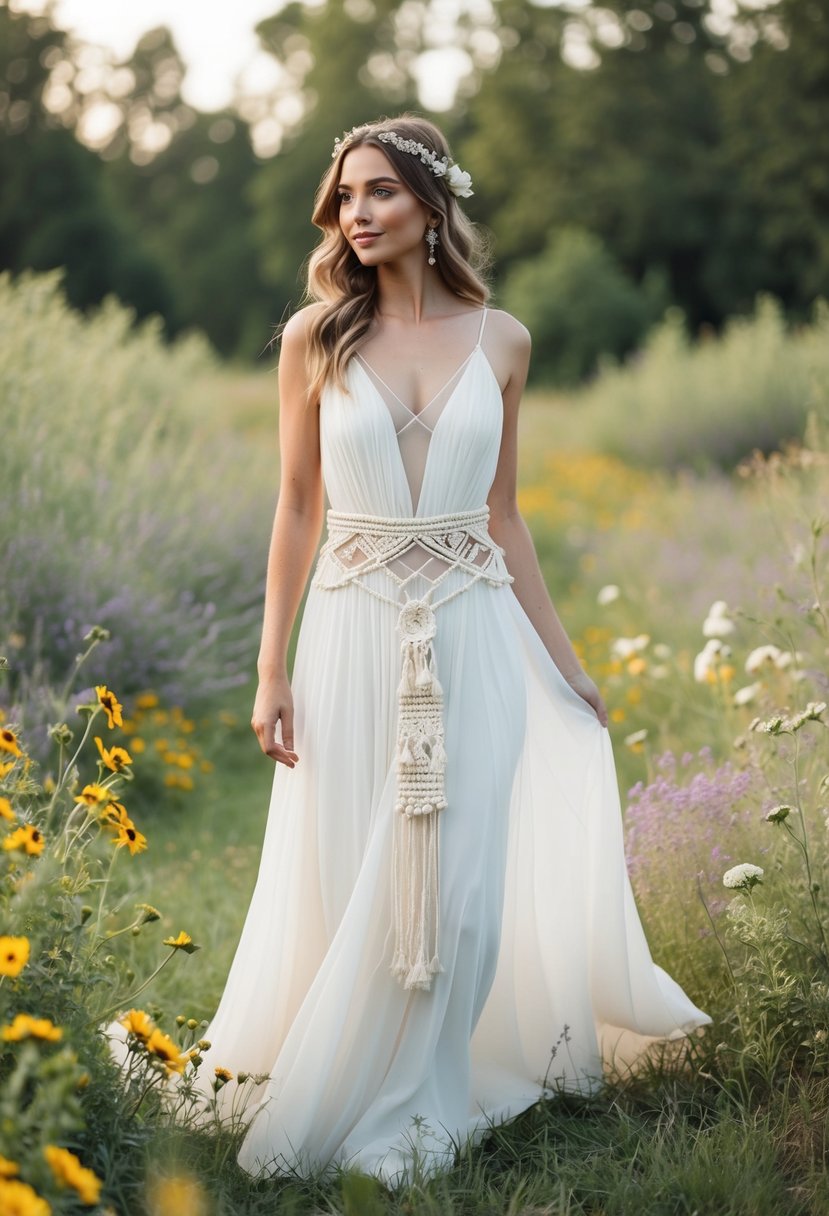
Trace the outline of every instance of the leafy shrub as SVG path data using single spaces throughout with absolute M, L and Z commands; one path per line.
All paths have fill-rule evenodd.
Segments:
M 647 289 L 635 285 L 595 235 L 578 228 L 570 227 L 554 232 L 540 256 L 517 265 L 508 276 L 503 289 L 504 307 L 525 323 L 533 335 L 532 382 L 564 385 L 577 383 L 595 371 L 602 356 L 621 357 L 636 347 L 661 309 L 659 287 L 650 279 Z

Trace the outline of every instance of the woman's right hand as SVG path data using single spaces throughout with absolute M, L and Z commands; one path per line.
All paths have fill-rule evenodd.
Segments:
M 251 724 L 263 752 L 277 762 L 282 762 L 290 768 L 294 767 L 299 758 L 294 749 L 294 710 L 292 693 L 288 677 L 260 681 L 252 714 Z M 276 723 L 281 723 L 282 743 L 276 739 Z

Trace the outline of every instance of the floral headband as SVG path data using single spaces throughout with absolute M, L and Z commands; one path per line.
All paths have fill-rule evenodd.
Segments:
M 438 158 L 436 153 L 412 139 L 404 139 L 394 131 L 377 133 L 376 138 L 383 142 L 392 143 L 398 150 L 418 156 L 423 164 L 436 176 L 444 179 L 450 192 L 459 197 L 469 197 L 474 193 L 471 188 L 472 180 L 470 174 L 462 170 L 446 156 Z M 336 157 L 355 134 L 364 129 L 358 126 L 351 129 L 343 138 L 336 137 L 332 159 Z

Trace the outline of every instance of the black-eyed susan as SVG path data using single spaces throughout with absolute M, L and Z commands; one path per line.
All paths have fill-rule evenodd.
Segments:
M 163 1061 L 167 1068 L 168 1072 L 183 1072 L 188 1061 L 188 1056 L 182 1054 L 174 1041 L 156 1027 L 149 1037 L 146 1043 L 147 1051 L 151 1054 L 156 1056 Z
M 119 746 L 113 746 L 109 748 L 104 747 L 102 740 L 99 736 L 95 736 L 94 741 L 98 748 L 104 766 L 114 772 L 121 772 L 132 764 L 132 757 L 126 749 Z
M 200 947 L 193 942 L 191 936 L 184 931 L 180 931 L 177 937 L 170 937 L 163 939 L 163 944 L 174 949 L 181 949 L 188 953 L 192 953 Z
M 146 1012 L 136 1009 L 131 1009 L 119 1022 L 129 1032 L 142 1042 L 146 1043 L 156 1028 L 154 1023 Z
M 10 754 L 19 758 L 22 754 L 16 734 L 10 729 L 4 727 L 0 729 L 0 752 Z
M 28 938 L 24 936 L 0 936 L 0 976 L 16 977 L 28 962 L 30 955 L 30 943 Z
M 108 689 L 106 685 L 94 686 L 99 703 L 104 709 L 107 716 L 108 726 L 111 728 L 116 725 L 121 726 L 123 721 L 122 712 L 123 707 L 112 691 Z
M 106 807 L 112 799 L 112 795 L 107 787 L 98 783 L 87 783 L 79 795 L 74 796 L 74 801 L 80 804 L 84 804 L 90 807 Z
M 84 1166 L 76 1155 L 64 1148 L 53 1145 L 45 1145 L 43 1151 L 57 1183 L 61 1186 L 73 1189 L 83 1204 L 91 1206 L 98 1202 L 102 1187 L 102 1182 L 92 1170 Z
M 37 1018 L 25 1013 L 18 1013 L 10 1024 L 0 1027 L 0 1036 L 4 1041 L 15 1042 L 30 1038 L 35 1038 L 47 1041 L 59 1041 L 63 1035 L 62 1028 L 57 1026 L 48 1018 Z
M 8 822 L 14 822 L 16 819 L 16 815 L 8 798 L 4 797 L 0 797 L 0 818 Z
M 19 1180 L 13 1179 L 0 1179 L 0 1210 L 8 1216 L 50 1216 L 52 1210 L 50 1204 L 33 1189 L 30 1185 Z
M 127 847 L 132 856 L 147 848 L 147 838 L 136 827 L 131 821 L 125 824 L 120 822 L 117 826 L 117 835 L 114 841 L 115 848 Z
M 38 855 L 42 853 L 45 841 L 42 832 L 33 824 L 24 824 L 4 838 L 2 843 L 3 849 L 8 851 L 17 850 L 24 852 L 29 855 Z

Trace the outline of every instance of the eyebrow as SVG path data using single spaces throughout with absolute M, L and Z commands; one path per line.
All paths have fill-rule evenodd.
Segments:
M 399 179 L 389 175 L 384 175 L 379 177 L 368 179 L 366 183 L 367 186 L 372 186 L 384 182 L 390 182 L 396 184 L 400 184 Z M 351 187 L 346 183 L 339 181 L 337 189 L 351 189 Z

